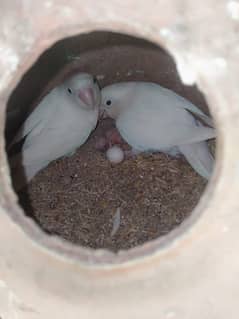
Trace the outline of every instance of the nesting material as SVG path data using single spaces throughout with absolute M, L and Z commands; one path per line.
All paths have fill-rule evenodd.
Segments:
M 35 177 L 29 185 L 27 192 L 22 192 L 20 196 L 21 202 L 27 214 L 35 219 L 38 224 L 48 233 L 60 236 L 74 243 L 93 248 L 105 248 L 116 251 L 133 247 L 166 234 L 181 223 L 191 212 L 198 202 L 207 182 L 194 171 L 183 158 L 172 158 L 164 154 L 159 153 L 153 155 L 143 154 L 127 159 L 117 165 L 112 165 L 105 156 L 105 152 L 100 152 L 95 146 L 97 140 L 102 136 L 102 132 L 114 127 L 110 121 L 102 121 L 86 144 L 81 147 L 73 156 L 60 159 L 52 163 Z M 120 206 L 120 219 L 117 210 Z

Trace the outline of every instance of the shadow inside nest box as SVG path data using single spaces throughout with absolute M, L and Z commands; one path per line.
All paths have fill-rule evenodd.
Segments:
M 24 208 L 26 215 L 33 218 L 47 233 L 58 234 L 64 238 L 75 243 L 94 248 L 106 248 L 116 251 L 133 247 L 163 235 L 167 233 L 182 222 L 191 212 L 198 202 L 206 184 L 187 164 L 183 159 L 170 159 L 164 154 L 157 154 L 153 156 L 141 156 L 137 159 L 124 161 L 121 165 L 113 166 L 106 160 L 105 155 L 94 148 L 95 139 L 99 138 L 106 127 L 113 127 L 113 123 L 101 121 L 88 140 L 72 157 L 60 159 L 52 163 L 35 177 L 27 188 L 18 194 L 20 205 Z M 121 81 L 152 81 L 170 89 L 189 100 L 207 113 L 208 109 L 206 101 L 202 93 L 194 86 L 185 86 L 181 81 L 173 58 L 167 51 L 153 43 L 145 40 L 122 34 L 102 31 L 79 35 L 61 40 L 45 51 L 31 68 L 25 73 L 17 86 L 10 96 L 7 107 L 7 117 L 5 134 L 7 143 L 11 140 L 29 113 L 38 103 L 39 99 L 62 80 L 67 75 L 73 72 L 87 72 L 97 76 L 99 83 L 101 87 Z M 114 238 L 110 236 L 115 210 L 121 207 L 121 221 L 119 232 Z
M 99 82 L 101 87 L 115 82 L 135 80 L 142 81 L 150 81 L 158 83 L 172 90 L 190 100 L 204 110 L 207 110 L 207 105 L 205 99 L 196 86 L 190 87 L 183 85 L 178 74 L 174 60 L 169 53 L 162 48 L 151 42 L 139 38 L 117 33 L 99 31 L 86 34 L 82 34 L 64 39 L 59 41 L 40 55 L 36 62 L 23 76 L 21 80 L 10 96 L 7 107 L 7 117 L 5 134 L 7 141 L 11 140 L 17 130 L 23 122 L 29 112 L 44 94 L 61 80 L 61 74 L 79 71 L 91 73 L 98 76 Z

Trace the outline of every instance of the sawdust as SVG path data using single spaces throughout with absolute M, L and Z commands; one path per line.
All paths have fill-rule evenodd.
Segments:
M 64 158 L 53 162 L 33 179 L 26 191 L 20 194 L 20 201 L 25 210 L 26 214 L 32 217 L 47 233 L 58 235 L 73 243 L 94 248 L 105 248 L 116 251 L 133 247 L 166 234 L 181 223 L 198 203 L 206 184 L 205 180 L 195 173 L 183 157 L 173 158 L 161 153 L 151 155 L 147 154 L 142 154 L 132 159 L 128 159 L 117 165 L 113 165 L 106 159 L 105 154 L 95 149 L 95 144 L 106 124 L 102 122 L 91 136 L 86 144 L 81 147 L 73 156 Z M 112 237 L 112 229 L 116 212 L 120 207 L 120 225 Z

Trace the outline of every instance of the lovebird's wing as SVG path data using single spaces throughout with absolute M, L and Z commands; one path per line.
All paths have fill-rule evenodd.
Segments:
M 213 169 L 214 163 L 214 159 L 208 147 L 207 142 L 203 141 L 202 142 L 184 145 L 180 145 L 179 148 L 180 151 L 185 157 L 189 163 L 194 169 L 197 173 L 203 177 L 208 180 L 211 176 Z
M 180 106 L 189 111 L 197 116 L 202 120 L 208 125 L 212 127 L 214 127 L 212 119 L 203 112 L 196 106 L 192 103 L 183 97 L 177 94 L 171 90 L 164 88 L 160 86 L 162 95 L 164 94 L 168 96 L 169 96 L 172 101 L 176 105 Z
M 36 134 L 36 135 L 40 133 L 43 128 L 45 127 L 46 123 L 51 116 L 51 114 L 55 112 L 56 109 L 59 102 L 60 94 L 59 89 L 55 88 L 47 95 L 43 98 L 43 99 L 27 118 L 23 124 L 20 128 L 17 133 L 8 147 L 8 152 L 12 147 L 13 145 L 19 142 L 32 132 L 32 134 Z M 34 133 L 33 132 L 34 129 Z
M 146 93 L 140 86 L 140 92 L 136 92 L 133 102 L 119 114 L 116 120 L 116 126 L 122 136 L 132 147 L 143 151 L 152 150 L 160 151 L 162 149 L 169 148 L 180 145 L 203 141 L 212 138 L 216 137 L 216 132 L 213 128 L 202 126 L 198 126 L 193 116 L 181 106 L 181 100 L 177 105 L 178 99 L 176 102 L 172 101 L 171 96 L 163 94 L 162 95 L 152 87 L 147 88 Z

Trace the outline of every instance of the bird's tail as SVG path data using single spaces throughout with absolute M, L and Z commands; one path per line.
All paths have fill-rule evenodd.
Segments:
M 203 177 L 208 180 L 211 176 L 213 169 L 214 163 L 214 159 L 209 149 L 206 141 L 196 143 L 183 145 L 178 146 L 180 150 L 180 152 L 184 155 L 187 160 L 197 173 Z
M 40 162 L 34 162 L 30 165 L 23 165 L 22 162 L 21 154 L 20 153 L 9 159 L 13 187 L 16 192 L 20 191 L 21 189 L 25 187 L 38 172 L 47 165 L 47 164 Z

